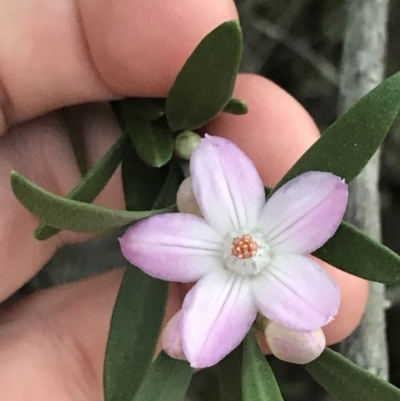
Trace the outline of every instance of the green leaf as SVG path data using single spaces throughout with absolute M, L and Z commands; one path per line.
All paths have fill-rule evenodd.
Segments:
M 321 356 L 312 362 L 304 366 L 317 382 L 321 385 L 331 394 L 342 401 L 400 401 L 400 390 L 376 376 L 368 372 L 351 362 L 341 355 L 327 348 Z
M 220 395 L 221 393 L 220 401 L 242 401 L 242 393 L 241 382 L 242 372 L 243 350 L 243 345 L 241 344 L 228 355 L 217 365 L 219 370 L 220 386 Z
M 177 163 L 171 162 L 169 165 L 169 171 L 166 179 L 163 186 L 160 191 L 158 196 L 153 205 L 153 209 L 163 208 L 176 203 L 176 198 L 177 192 L 181 183 L 183 179 L 181 170 Z
M 173 359 L 163 352 L 162 351 L 155 361 L 151 366 L 133 400 L 134 401 L 181 401 L 183 400 L 190 382 L 193 372 L 189 364 L 186 362 Z
M 150 121 L 134 113 L 133 108 L 129 103 L 122 102 L 120 106 L 124 121 L 123 129 L 130 137 L 139 157 L 148 165 L 154 167 L 160 167 L 166 164 L 172 158 L 174 147 L 174 138 L 173 133 L 168 126 L 165 120 Z
M 283 401 L 283 399 L 278 384 L 266 358 L 261 351 L 257 339 L 257 333 L 254 328 L 246 335 L 244 342 L 243 365 L 242 385 L 243 393 L 243 401 Z
M 39 187 L 18 173 L 14 171 L 11 174 L 11 184 L 15 195 L 22 204 L 34 215 L 40 220 L 46 224 L 57 228 L 79 232 L 98 232 L 120 227 L 150 216 L 167 212 L 174 211 L 175 207 L 149 211 L 130 211 L 109 209 L 104 207 L 68 199 L 51 193 Z
M 342 222 L 339 228 L 333 237 L 322 247 L 313 253 L 313 255 L 331 264 L 340 269 L 349 273 L 369 280 L 392 285 L 395 284 L 400 284 L 400 258 L 395 252 L 373 240 L 359 230 L 348 223 Z
M 85 146 L 83 138 L 82 129 L 79 129 L 76 119 L 70 112 L 72 107 L 66 107 L 61 109 L 61 115 L 63 119 L 67 129 L 71 142 L 79 169 L 82 176 L 86 174 L 88 170 L 85 155 Z
M 132 98 L 129 98 L 122 100 L 131 106 L 134 113 L 148 120 L 153 121 L 157 120 L 165 114 L 165 98 L 143 98 L 136 97 Z
M 120 138 L 109 150 L 102 158 L 83 178 L 78 184 L 66 197 L 66 198 L 88 203 L 91 203 L 104 188 L 111 178 L 120 163 L 126 148 L 126 144 L 128 143 L 128 139 L 126 136 Z M 39 240 L 46 240 L 62 230 L 43 224 L 42 223 L 34 232 L 34 237 Z
M 223 110 L 223 112 L 224 112 L 237 115 L 243 115 L 248 113 L 248 107 L 245 101 L 241 99 L 233 98 L 231 99 L 230 99 L 228 103 Z
M 126 272 L 116 302 L 113 313 L 106 354 L 104 373 L 105 401 L 131 401 L 140 387 L 146 374 L 149 370 L 155 350 L 160 331 L 166 304 L 168 283 L 156 279 L 148 276 L 136 267 L 130 266 Z M 126 173 L 124 183 L 126 204 L 135 209 L 143 204 L 143 200 L 137 196 L 137 186 L 128 186 L 129 177 Z M 159 204 L 163 206 L 168 199 L 159 198 Z M 154 199 L 146 198 L 146 202 L 154 202 Z M 148 171 L 160 169 L 154 169 L 147 167 Z M 140 170 L 135 173 L 140 175 Z M 138 181 L 143 184 L 143 180 Z
M 122 175 L 124 190 L 126 200 L 127 210 L 139 210 L 160 209 L 176 203 L 176 196 L 179 186 L 183 179 L 181 171 L 178 165 L 172 160 L 168 165 L 161 168 L 152 168 L 145 164 L 137 155 L 136 151 L 130 146 L 122 164 Z
M 173 131 L 184 130 L 192 130 L 200 127 L 220 113 L 228 103 L 232 95 L 242 55 L 243 42 L 241 29 L 238 21 L 230 21 L 222 24 L 215 29 L 203 39 L 191 55 L 179 73 L 166 99 L 166 114 L 169 125 Z
M 122 163 L 122 177 L 127 209 L 130 210 L 148 210 L 153 208 L 154 203 L 163 187 L 168 174 L 169 169 L 167 165 L 160 168 L 151 167 L 144 163 L 139 157 L 133 145 L 129 145 Z M 171 203 L 171 204 L 175 204 L 175 200 Z M 129 193 L 129 197 L 125 195 Z
M 318 141 L 304 154 L 275 187 L 274 191 L 288 181 L 301 174 L 308 171 L 325 171 L 330 172 L 343 178 L 349 183 L 358 175 L 376 151 L 389 131 L 400 109 L 400 71 L 386 80 L 364 97 L 329 127 Z
M 219 381 L 218 370 L 216 364 L 215 366 L 205 369 L 201 370 L 194 375 L 191 383 L 188 389 L 186 397 L 187 397 L 187 401 L 220 401 L 219 385 Z
M 105 359 L 104 376 L 105 401 L 131 401 L 134 395 L 140 386 L 151 364 L 161 328 L 167 298 L 168 288 L 167 282 L 160 281 L 149 276 L 134 266 L 129 266 L 126 270 L 113 312 Z

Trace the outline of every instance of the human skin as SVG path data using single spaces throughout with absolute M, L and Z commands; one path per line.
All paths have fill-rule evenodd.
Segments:
M 0 300 L 4 300 L 30 279 L 60 246 L 90 238 L 86 235 L 64 232 L 45 242 L 38 242 L 31 237 L 38 222 L 18 202 L 11 191 L 9 175 L 13 168 L 50 191 L 64 195 L 79 181 L 79 172 L 65 127 L 56 108 L 88 102 L 97 102 L 129 96 L 165 96 L 181 66 L 202 37 L 222 22 L 238 18 L 233 0 L 176 0 L 169 2 L 154 0 L 89 0 L 56 2 L 49 0 L 0 0 L 0 132 Z M 112 310 L 123 273 L 121 268 L 101 276 L 39 292 L 0 312 L 0 398 L 9 401 L 29 400 L 34 401 L 97 401 L 103 399 L 102 376 L 105 349 Z M 240 146 L 253 160 L 266 185 L 273 186 L 296 161 L 319 138 L 319 132 L 310 116 L 291 96 L 266 79 L 252 75 L 240 75 L 234 95 L 248 102 L 250 112 L 244 116 L 222 115 L 207 126 L 208 133 L 229 138 Z M 368 289 L 367 282 L 322 263 L 340 287 L 342 298 L 339 313 L 334 321 L 324 329 L 328 343 L 339 342 L 357 326 L 365 307 Z M 74 113 L 83 128 L 88 165 L 93 165 L 119 136 L 119 129 L 107 104 L 76 106 Z M 95 202 L 109 207 L 124 208 L 120 176 L 118 172 Z M 165 322 L 179 309 L 187 287 L 172 283 Z

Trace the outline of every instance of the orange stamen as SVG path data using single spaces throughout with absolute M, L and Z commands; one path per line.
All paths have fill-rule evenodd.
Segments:
M 249 234 L 245 234 L 241 236 L 233 239 L 231 248 L 232 254 L 236 257 L 240 259 L 248 259 L 253 257 L 257 254 L 258 248 L 258 244 Z

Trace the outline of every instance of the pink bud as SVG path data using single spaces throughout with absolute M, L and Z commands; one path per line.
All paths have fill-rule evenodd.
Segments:
M 165 352 L 172 358 L 182 360 L 187 360 L 183 351 L 180 333 L 179 331 L 180 317 L 181 312 L 180 311 L 174 315 L 167 324 L 163 331 L 161 339 L 162 347 Z
M 178 190 L 177 195 L 177 205 L 179 212 L 184 213 L 193 214 L 201 217 L 202 215 L 193 191 L 191 179 L 189 176 L 181 184 Z
M 310 362 L 319 357 L 325 348 L 326 342 L 324 334 L 321 328 L 310 332 L 294 330 L 272 321 L 269 321 L 265 330 L 265 337 L 271 351 L 276 357 L 284 361 L 296 364 L 305 364 Z

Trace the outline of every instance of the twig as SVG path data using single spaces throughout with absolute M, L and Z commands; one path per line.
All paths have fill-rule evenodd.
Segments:
M 265 43 L 265 39 L 253 27 L 253 22 L 255 17 L 254 8 L 257 4 L 257 0 L 234 0 L 238 9 L 242 29 L 244 36 L 244 43 L 243 56 L 241 68 L 241 72 L 255 73 L 259 73 L 265 61 L 263 50 Z
M 295 37 L 286 32 L 282 31 L 279 26 L 276 25 L 271 22 L 264 19 L 261 21 L 254 21 L 253 25 L 259 32 L 282 44 L 313 66 L 320 74 L 323 77 L 329 82 L 334 85 L 338 85 L 338 73 L 336 67 L 324 57 L 316 52 L 303 40 Z
M 384 73 L 384 58 L 389 0 L 347 0 L 347 22 L 340 80 L 340 96 L 339 109 L 341 113 L 345 111 L 382 81 Z M 341 350 L 343 354 L 361 366 L 385 379 L 388 379 L 388 363 L 385 320 L 384 310 L 386 305 L 384 285 L 377 283 L 370 283 L 370 294 L 367 309 L 360 325 L 352 335 L 342 343 Z M 351 185 L 350 198 L 346 219 L 361 229 L 379 242 L 381 236 L 380 215 L 378 183 L 380 162 L 380 151 L 378 151 L 358 177 Z
M 310 3 L 310 0 L 294 0 L 290 5 L 279 19 L 276 24 L 280 29 L 283 34 L 288 34 L 293 23 L 298 17 L 301 13 L 304 8 Z M 264 50 L 264 60 L 268 60 L 271 55 L 275 49 L 279 41 L 272 40 L 267 43 Z
M 295 0 L 278 21 L 274 23 L 263 17 L 258 16 L 255 11 L 258 0 L 237 0 L 236 2 L 241 18 L 241 22 L 244 33 L 244 53 L 242 65 L 243 72 L 249 72 L 258 73 L 268 59 L 275 48 L 280 43 L 313 66 L 320 75 L 333 85 L 338 85 L 338 73 L 336 67 L 328 60 L 313 50 L 305 41 L 290 34 L 289 31 L 292 24 L 296 18 L 307 5 L 310 0 Z
M 267 42 L 264 32 L 254 28 L 257 21 L 262 24 L 264 20 L 257 15 L 257 7 L 263 1 L 257 0 L 235 0 L 239 12 L 242 28 L 244 32 L 244 53 L 242 65 L 242 71 L 245 72 L 259 73 L 264 64 L 272 53 L 278 42 L 274 40 Z M 310 0 L 296 0 L 287 9 L 277 23 L 283 34 L 288 31 L 298 15 Z

